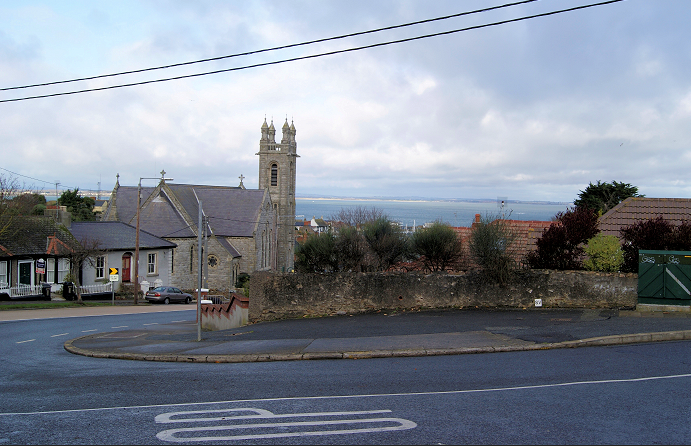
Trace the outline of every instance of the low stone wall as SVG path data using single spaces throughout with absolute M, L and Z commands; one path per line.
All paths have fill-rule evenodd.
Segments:
M 268 320 L 316 315 L 351 314 L 387 309 L 440 308 L 535 308 L 535 299 L 542 299 L 542 308 L 611 308 L 628 309 L 635 308 L 637 303 L 637 274 L 601 273 L 577 271 L 526 270 L 517 272 L 513 281 L 505 287 L 485 283 L 480 275 L 474 272 L 456 274 L 382 273 L 347 273 L 307 274 L 256 272 L 251 275 L 249 314 L 250 321 Z
M 240 327 L 248 323 L 248 313 L 249 301 L 247 297 L 232 292 L 228 303 L 220 304 L 201 304 L 201 325 L 203 329 L 214 331 Z

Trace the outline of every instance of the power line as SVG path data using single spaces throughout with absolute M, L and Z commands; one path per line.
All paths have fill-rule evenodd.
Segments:
M 297 47 L 369 34 L 443 20 L 505 8 L 522 4 L 535 2 L 539 0 L 523 0 L 516 2 L 455 14 L 396 25 L 326 38 L 318 39 L 299 43 L 280 46 L 234 54 L 160 66 L 114 73 L 66 80 L 20 86 L 12 87 L 0 88 L 0 91 L 5 91 L 38 87 L 111 77 L 165 69 L 232 58 Z
M 35 178 L 17 173 L 5 168 L 1 167 L 0 168 L 0 169 L 10 173 L 17 176 L 30 179 L 32 180 L 50 184 L 56 184 L 56 181 L 48 181 Z M 61 184 L 62 187 L 63 185 L 63 189 L 67 188 L 69 190 L 70 188 Z M 76 189 L 78 188 L 74 188 L 72 189 Z
M 511 19 L 447 31 L 422 35 L 414 37 L 389 41 L 368 45 L 298 57 L 237 67 L 179 76 L 103 87 L 40 95 L 0 100 L 1 103 L 60 96 L 122 88 L 196 77 L 242 70 L 298 61 L 374 48 L 452 34 L 511 23 L 585 9 L 620 2 L 624 0 L 609 0 L 596 3 L 558 10 Z

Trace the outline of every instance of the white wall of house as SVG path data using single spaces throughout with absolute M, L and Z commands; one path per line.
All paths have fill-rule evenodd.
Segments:
M 107 253 L 99 259 L 94 259 L 89 262 L 85 262 L 82 268 L 82 285 L 92 285 L 106 283 L 110 280 L 109 268 L 118 268 L 118 281 L 114 283 L 116 293 L 120 288 L 121 284 L 128 281 L 123 268 L 123 257 L 128 255 L 132 257 L 129 279 L 130 284 L 134 282 L 134 251 L 113 251 Z M 139 269 L 138 274 L 140 283 L 147 281 L 152 288 L 159 279 L 162 285 L 171 285 L 171 274 L 172 248 L 162 249 L 139 249 Z

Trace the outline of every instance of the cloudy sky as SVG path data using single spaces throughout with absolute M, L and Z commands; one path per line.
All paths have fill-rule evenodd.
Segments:
M 176 182 L 236 186 L 242 173 L 247 187 L 257 187 L 260 128 L 266 116 L 279 130 L 286 118 L 296 126 L 298 147 L 297 192 L 302 195 L 475 198 L 571 202 L 590 182 L 616 180 L 632 184 L 648 197 L 691 197 L 691 33 L 689 0 L 629 0 L 593 8 L 347 53 L 173 81 L 71 95 L 0 103 L 0 174 L 11 175 L 39 189 L 70 188 L 112 190 L 118 172 L 122 185 L 136 185 L 140 177 L 157 177 L 163 168 Z M 145 1 L 13 0 L 0 2 L 0 88 L 80 78 L 229 55 L 374 29 L 504 4 L 509 0 L 276 1 L 152 0 Z M 485 24 L 587 4 L 596 0 L 541 0 L 527 4 L 358 37 L 156 71 L 29 89 L 0 91 L 0 100 L 109 86 L 259 64 Z

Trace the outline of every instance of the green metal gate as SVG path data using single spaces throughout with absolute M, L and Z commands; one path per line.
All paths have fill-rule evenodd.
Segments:
M 691 305 L 691 252 L 671 251 L 661 251 L 639 250 L 638 302 L 645 304 L 678 305 Z

